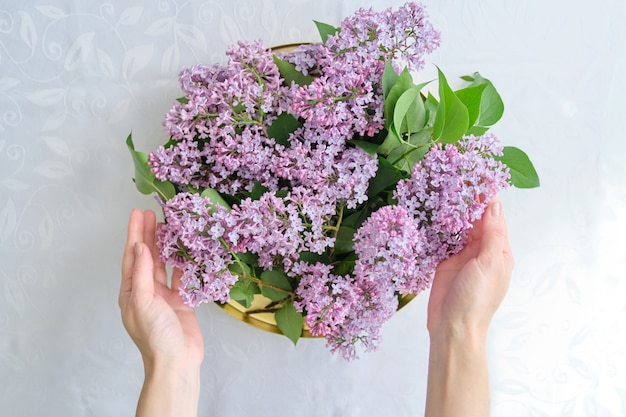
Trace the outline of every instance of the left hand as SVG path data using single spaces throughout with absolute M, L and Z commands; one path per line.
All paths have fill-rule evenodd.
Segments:
M 141 353 L 147 368 L 160 364 L 183 364 L 198 368 L 203 359 L 204 351 L 203 339 L 194 310 L 184 304 L 179 294 L 181 271 L 175 268 L 171 281 L 171 288 L 167 284 L 167 273 L 164 265 L 158 258 L 155 233 L 157 228 L 155 214 L 151 211 L 142 211 L 134 209 L 129 220 L 127 241 L 122 262 L 122 279 L 119 296 L 119 304 L 124 326 Z

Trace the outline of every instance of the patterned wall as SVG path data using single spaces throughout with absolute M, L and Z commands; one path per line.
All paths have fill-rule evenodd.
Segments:
M 223 61 L 225 46 L 238 40 L 262 38 L 269 45 L 318 39 L 312 19 L 335 24 L 359 6 L 387 7 L 399 1 L 267 0 L 183 0 L 84 2 L 61 0 L 14 2 L 0 0 L 0 398 L 3 414 L 16 416 L 131 415 L 144 377 L 139 354 L 121 326 L 117 304 L 120 257 L 131 207 L 156 208 L 156 203 L 133 190 L 131 162 L 123 141 L 131 129 L 138 149 L 148 150 L 163 142 L 161 119 L 179 92 L 175 76 L 182 65 Z M 510 291 L 492 325 L 489 350 L 494 416 L 626 416 L 626 245 L 626 197 L 623 130 L 626 63 L 626 6 L 622 0 L 579 1 L 507 0 L 427 0 L 433 23 L 442 31 L 443 46 L 431 57 L 423 79 L 433 76 L 433 62 L 453 76 L 480 70 L 496 84 L 506 103 L 505 117 L 495 130 L 505 143 L 523 148 L 532 157 L 541 176 L 542 188 L 530 191 L 510 190 L 502 195 L 517 263 Z M 385 326 L 381 350 L 350 364 L 329 354 L 321 340 L 304 340 L 295 348 L 285 339 L 245 326 L 213 306 L 198 308 L 206 344 L 200 415 L 237 416 L 406 416 L 423 414 L 428 343 L 425 322 L 426 294 L 422 294 Z

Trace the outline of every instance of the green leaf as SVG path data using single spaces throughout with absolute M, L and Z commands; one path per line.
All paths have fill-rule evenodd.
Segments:
M 384 98 L 386 99 L 391 89 L 396 83 L 399 77 L 397 73 L 393 67 L 392 61 L 387 61 L 383 72 L 382 79 L 382 83 Z
M 296 345 L 302 333 L 303 327 L 303 317 L 302 313 L 298 312 L 294 306 L 293 301 L 289 301 L 275 313 L 275 317 L 276 323 L 281 332 L 286 336 Z
M 135 150 L 132 138 L 132 134 L 129 134 L 126 141 L 127 146 L 131 154 L 133 160 L 135 171 L 135 177 L 134 179 L 135 185 L 138 191 L 144 194 L 151 194 L 155 192 L 157 193 L 166 200 L 168 200 L 173 197 L 176 193 L 175 187 L 172 183 L 163 181 L 156 179 L 148 164 L 149 158 L 148 154 L 141 152 Z
M 395 83 L 384 100 L 384 108 L 385 128 L 389 128 L 393 120 L 394 109 L 398 100 L 403 93 L 409 89 L 415 86 L 412 76 L 406 67 L 398 77 Z
M 424 105 L 426 112 L 426 121 L 425 126 L 429 127 L 433 127 L 434 125 L 439 103 L 435 97 L 429 92 L 427 97 L 424 103 Z
M 468 119 L 468 124 L 470 128 L 474 125 L 478 118 L 480 114 L 482 97 L 487 84 L 480 84 L 482 85 L 470 86 L 465 88 L 457 91 L 455 93 L 457 96 L 466 107 L 468 111 L 469 121 Z
M 293 82 L 300 86 L 310 85 L 313 81 L 313 77 L 306 75 L 296 69 L 294 65 L 277 57 L 278 56 L 274 55 L 273 59 L 278 68 L 281 75 L 284 79 L 287 86 L 291 85 L 292 81 Z
M 271 270 L 269 271 L 264 271 L 260 276 L 261 281 L 282 289 L 290 292 L 292 289 L 287 276 L 284 271 L 278 270 Z M 261 293 L 263 295 L 271 300 L 276 301 L 286 298 L 289 294 L 266 286 L 261 285 Z
M 433 138 L 445 144 L 450 143 L 455 143 L 467 132 L 469 125 L 469 118 L 468 111 L 466 107 L 451 89 L 442 71 L 438 68 L 439 80 L 439 97 L 440 101 L 434 125 Z
M 250 308 L 254 298 L 254 295 L 260 293 L 260 289 L 255 283 L 247 279 L 241 278 L 230 288 L 230 298 L 238 302 L 246 308 Z
M 379 147 L 380 146 L 374 143 L 361 140 L 350 140 L 347 142 L 353 144 L 356 146 L 362 149 L 372 156 L 375 156 Z
M 306 262 L 310 264 L 314 264 L 319 262 L 325 264 L 330 264 L 332 259 L 325 254 L 320 254 L 313 252 L 308 251 L 304 251 L 300 253 L 298 260 L 304 262 Z
M 272 123 L 270 127 L 267 130 L 268 136 L 274 139 L 277 143 L 286 147 L 290 146 L 289 138 L 291 133 L 292 133 L 303 125 L 292 115 L 288 113 L 281 113 Z
M 180 97 L 175 100 L 183 104 L 187 104 L 189 103 L 189 99 L 186 97 Z
M 540 186 L 540 181 L 537 173 L 527 154 L 520 149 L 515 147 L 508 146 L 503 148 L 503 157 L 497 157 L 495 158 L 508 166 L 510 171 L 512 185 L 518 188 L 534 188 Z
M 425 154 L 429 151 L 429 146 L 416 146 L 406 143 L 399 146 L 390 153 L 387 158 L 395 167 L 409 175 L 411 174 L 414 166 L 423 159 Z
M 229 210 L 230 210 L 230 206 L 217 191 L 211 188 L 207 188 L 201 192 L 200 196 L 205 198 L 209 198 L 210 201 L 215 205 L 220 205 L 227 208 Z
M 255 253 L 243 252 L 238 252 L 235 254 L 238 260 L 242 262 L 249 265 L 257 265 L 258 263 L 258 255 L 254 254 Z
M 340 29 L 328 24 L 313 20 L 317 28 L 321 38 L 323 44 L 326 44 L 328 37 L 334 35 L 338 33 Z
M 485 85 L 485 89 L 481 98 L 480 113 L 474 125 L 485 127 L 492 126 L 499 121 L 503 114 L 504 110 L 504 104 L 499 94 L 491 81 L 483 77 L 477 72 L 471 76 L 461 77 L 464 79 L 471 81 L 470 87 L 473 86 Z
M 393 122 L 399 134 L 418 132 L 424 125 L 425 121 L 425 109 L 420 94 L 421 86 L 416 86 L 405 91 L 398 99 L 394 108 L 393 115 Z
M 269 191 L 269 189 L 261 184 L 260 181 L 255 181 L 252 189 L 250 193 L 250 198 L 253 200 L 259 200 L 263 194 L 264 194 Z
M 355 253 L 351 253 L 333 268 L 333 274 L 338 276 L 342 275 L 351 274 L 353 273 L 355 264 L 358 257 Z
M 245 263 L 241 262 L 234 262 L 228 266 L 229 271 L 239 276 L 244 275 L 250 275 L 251 273 L 251 268 Z
M 405 178 L 405 174 L 393 165 L 387 160 L 383 158 L 379 158 L 378 167 L 376 174 L 369 182 L 367 195 L 370 199 L 374 196 L 387 189 L 394 187 L 401 179 Z
M 383 155 L 387 155 L 391 152 L 398 146 L 403 143 L 396 132 L 395 125 L 392 124 L 390 127 L 387 135 L 383 142 L 379 145 L 376 152 Z
M 481 136 L 485 134 L 489 129 L 488 127 L 478 126 L 475 125 L 475 126 L 470 127 L 470 129 L 468 129 L 467 134 L 470 135 Z
M 409 136 L 408 143 L 414 146 L 420 146 L 429 147 L 431 141 L 433 129 L 430 127 L 421 130 Z
M 338 254 L 348 253 L 353 251 L 353 235 L 355 234 L 356 230 L 350 227 L 345 226 L 341 226 L 338 231 L 335 242 L 334 249 L 335 253 Z

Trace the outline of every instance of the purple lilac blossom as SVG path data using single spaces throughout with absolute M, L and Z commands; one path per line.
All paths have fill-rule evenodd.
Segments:
M 508 188 L 509 171 L 508 167 L 493 157 L 502 155 L 502 149 L 495 135 L 489 133 L 478 137 L 472 135 L 466 136 L 455 145 L 449 144 L 444 146 L 438 143 L 426 154 L 424 159 L 414 167 L 411 178 L 398 182 L 394 196 L 398 201 L 398 205 L 405 208 L 421 225 L 421 230 L 426 234 L 429 247 L 428 254 L 434 257 L 437 263 L 462 249 L 467 237 L 467 232 L 472 226 L 472 222 L 480 218 L 488 203 L 498 191 Z
M 231 216 L 235 218 L 236 226 L 227 238 L 233 245 L 234 251 L 255 253 L 259 256 L 258 261 L 259 265 L 266 270 L 271 270 L 276 266 L 284 267 L 283 262 L 289 265 L 298 257 L 303 243 L 302 234 L 304 227 L 298 212 L 297 205 L 291 204 L 285 199 L 277 197 L 272 193 L 266 191 L 259 200 L 246 199 L 231 209 Z
M 311 264 L 303 262 L 297 262 L 290 273 L 300 275 L 300 284 L 296 291 L 299 299 L 295 304 L 296 308 L 306 312 L 305 321 L 313 335 L 324 336 L 331 350 L 340 352 L 345 359 L 353 359 L 357 357 L 357 347 L 359 343 L 367 351 L 375 350 L 379 344 L 381 326 L 396 312 L 398 302 L 391 285 L 385 285 L 369 276 L 362 279 L 358 277 L 332 275 L 331 266 L 319 263 Z
M 297 88 L 293 93 L 293 111 L 313 127 L 348 129 L 352 134 L 357 133 L 362 136 L 372 136 L 381 130 L 384 124 L 383 113 L 384 107 L 381 83 L 385 62 L 391 60 L 397 72 L 405 65 L 411 70 L 420 70 L 424 64 L 424 56 L 438 47 L 440 42 L 439 33 L 433 29 L 422 6 L 415 3 L 408 3 L 396 10 L 390 8 L 378 14 L 371 9 L 360 9 L 341 23 L 339 32 L 328 37 L 325 45 L 303 46 L 292 53 L 285 55 L 285 59 L 303 71 L 315 73 L 316 77 L 311 84 Z
M 229 272 L 228 265 L 234 261 L 227 247 L 222 243 L 225 234 L 232 222 L 228 218 L 228 213 L 224 207 L 214 205 L 207 199 L 196 194 L 180 193 L 167 202 L 163 207 L 165 222 L 158 230 L 157 239 L 161 260 L 182 270 L 180 293 L 186 305 L 194 307 L 204 302 L 213 301 L 225 302 L 229 300 L 230 286 L 236 282 L 237 277 Z
M 396 9 L 389 8 L 381 12 L 363 8 L 358 10 L 351 16 L 342 21 L 339 34 L 329 37 L 326 46 L 335 49 L 340 54 L 345 54 L 349 60 L 363 64 L 378 66 L 379 62 L 389 58 L 398 72 L 405 64 L 410 70 L 415 71 L 422 69 L 425 55 L 435 50 L 440 44 L 440 34 L 432 26 L 428 20 L 428 16 L 423 6 L 417 3 L 409 2 Z
M 354 237 L 354 250 L 358 257 L 355 264 L 354 275 L 360 279 L 367 277 L 371 280 L 376 280 L 385 286 L 392 285 L 395 292 L 416 294 L 430 286 L 436 265 L 426 254 L 426 237 L 413 217 L 402 206 L 384 206 L 373 213 L 358 230 Z
M 273 54 L 258 41 L 251 43 L 240 42 L 227 50 L 228 64 L 223 68 L 217 67 L 193 66 L 182 71 L 180 77 L 181 88 L 187 93 L 186 100 L 176 103 L 166 116 L 164 124 L 175 145 L 166 148 L 162 147 L 150 155 L 150 162 L 156 178 L 178 184 L 189 184 L 195 188 L 214 188 L 223 193 L 234 194 L 242 190 L 250 191 L 256 181 L 272 190 L 277 189 L 278 180 L 273 173 L 275 154 L 281 147 L 266 135 L 266 131 L 278 114 L 290 107 L 286 98 L 287 89 L 282 86 L 282 79 L 273 59 Z M 200 168 L 193 172 L 189 166 Z

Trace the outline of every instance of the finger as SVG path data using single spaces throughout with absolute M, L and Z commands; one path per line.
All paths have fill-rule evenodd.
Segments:
M 167 286 L 167 273 L 165 269 L 165 265 L 160 261 L 158 249 L 156 243 L 156 231 L 158 230 L 158 226 L 156 222 L 156 216 L 154 212 L 150 210 L 146 210 L 144 213 L 144 240 L 153 258 L 154 274 L 154 279 L 160 284 Z
M 152 256 L 151 255 L 146 244 L 139 241 L 134 247 L 135 262 L 133 266 L 132 277 L 132 293 L 135 295 L 154 294 L 154 273 Z
M 488 269 L 496 262 L 502 259 L 505 246 L 506 234 L 506 226 L 503 215 L 501 203 L 495 197 L 487 208 L 483 217 L 483 225 L 482 223 L 483 233 L 480 242 L 480 248 L 478 258 L 479 262 L 484 269 Z
M 132 281 L 133 269 L 135 262 L 135 256 L 134 247 L 137 242 L 142 242 L 143 238 L 144 217 L 143 212 L 135 208 L 131 213 L 129 220 L 127 234 L 127 239 L 122 261 L 122 277 L 119 296 L 119 302 L 121 303 L 123 298 L 129 296 L 132 288 Z
M 505 218 L 504 220 L 503 218 L 504 226 L 504 244 L 503 251 L 509 270 L 512 271 L 514 264 L 514 258 L 508 235 L 508 229 Z
M 156 220 L 156 216 L 154 212 L 150 210 L 146 210 L 144 213 L 144 237 L 143 242 L 146 244 L 152 254 L 152 250 L 155 244 Z
M 152 250 L 153 255 L 153 259 L 155 267 L 155 279 L 157 282 L 167 288 L 167 277 L 168 277 L 164 262 L 161 259 L 158 247 L 156 243 L 156 236 L 155 238 L 155 242 L 154 246 Z M 157 232 L 164 225 L 160 222 L 157 226 Z
M 181 269 L 177 268 L 173 269 L 172 277 L 171 288 L 177 292 L 179 291 L 179 290 L 182 286 L 182 277 L 183 273 Z

